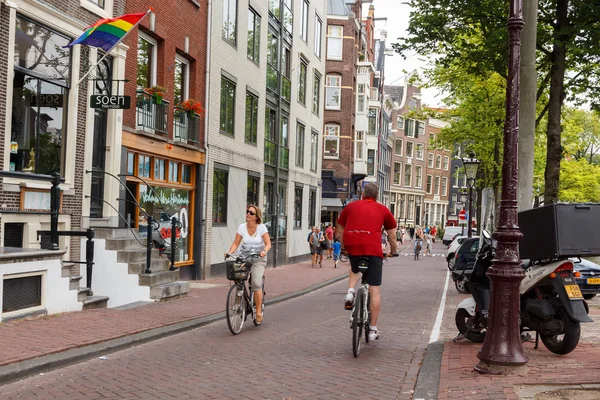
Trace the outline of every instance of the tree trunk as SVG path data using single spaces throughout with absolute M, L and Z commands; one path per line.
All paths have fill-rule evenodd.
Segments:
M 548 115 L 547 140 L 547 152 L 545 174 L 545 181 L 544 204 L 550 204 L 558 202 L 558 194 L 560 174 L 560 165 L 562 156 L 561 139 L 561 118 L 562 104 L 564 97 L 564 82 L 566 67 L 566 48 L 564 44 L 569 40 L 569 35 L 565 31 L 568 27 L 568 0 L 557 0 L 556 23 L 554 33 L 554 43 L 552 53 L 551 80 Z
M 519 211 L 530 209 L 533 201 L 532 194 L 534 167 L 534 152 L 536 120 L 537 83 L 536 60 L 537 22 L 538 0 L 528 0 L 523 2 L 523 16 L 525 25 L 521 35 L 521 52 L 520 78 L 521 88 L 520 92 L 518 158 L 518 207 Z

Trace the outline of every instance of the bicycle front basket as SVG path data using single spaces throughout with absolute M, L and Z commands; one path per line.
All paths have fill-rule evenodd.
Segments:
M 234 281 L 246 280 L 248 276 L 250 270 L 247 263 L 240 263 L 232 261 L 228 261 L 226 270 L 227 274 L 227 279 Z

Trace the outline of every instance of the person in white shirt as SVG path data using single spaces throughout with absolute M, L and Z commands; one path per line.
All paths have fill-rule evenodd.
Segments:
M 241 254 L 258 253 L 260 258 L 253 261 L 251 269 L 251 285 L 254 296 L 254 302 L 256 306 L 256 320 L 257 324 L 261 324 L 263 319 L 262 312 L 263 291 L 262 290 L 262 280 L 266 266 L 267 254 L 271 247 L 270 237 L 267 228 L 262 222 L 262 210 L 258 207 L 253 205 L 249 205 L 246 210 L 246 223 L 239 225 L 235 239 L 229 250 L 228 254 L 233 254 L 242 243 L 240 250 Z

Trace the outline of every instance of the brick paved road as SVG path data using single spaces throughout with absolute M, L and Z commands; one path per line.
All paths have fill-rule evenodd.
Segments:
M 299 298 L 271 306 L 266 311 L 263 326 L 256 328 L 249 321 L 240 335 L 232 337 L 224 321 L 182 334 L 109 355 L 107 360 L 96 359 L 0 387 L 0 399 L 230 399 L 335 399 L 340 398 L 409 399 L 437 312 L 445 275 L 444 259 L 440 257 L 425 257 L 415 263 L 409 256 L 390 260 L 384 267 L 383 306 L 379 326 L 383 337 L 375 343 L 363 346 L 359 359 L 352 357 L 349 312 L 343 310 L 342 297 L 346 290 L 344 281 Z

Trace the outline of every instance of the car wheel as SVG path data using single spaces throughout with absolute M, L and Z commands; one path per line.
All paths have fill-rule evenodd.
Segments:
M 590 300 L 596 297 L 598 295 L 594 293 L 595 294 L 583 294 L 584 299 L 589 300 Z

